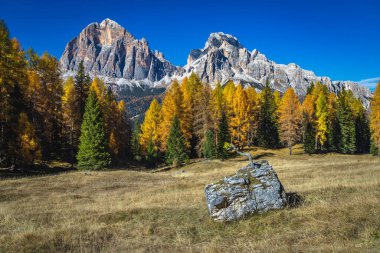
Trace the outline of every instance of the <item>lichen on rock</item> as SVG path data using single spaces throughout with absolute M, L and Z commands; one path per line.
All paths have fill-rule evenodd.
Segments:
M 266 160 L 250 164 L 238 170 L 236 174 L 225 178 L 217 183 L 210 184 L 205 187 L 205 194 L 209 212 L 213 219 L 219 221 L 233 221 L 254 213 L 262 213 L 274 209 L 282 209 L 286 204 L 286 194 L 283 186 L 278 178 L 276 173 Z

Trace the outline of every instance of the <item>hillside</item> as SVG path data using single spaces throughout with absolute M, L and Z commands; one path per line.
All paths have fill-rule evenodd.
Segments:
M 223 162 L 218 160 L 194 163 L 177 170 L 155 173 L 137 167 L 132 170 L 120 170 L 92 172 L 71 172 L 50 176 L 0 180 L 0 252 L 190 252 L 370 252 L 376 252 L 380 246 L 380 180 L 378 158 L 367 155 L 305 155 L 298 146 L 293 156 L 287 156 L 288 150 L 254 150 L 253 154 L 258 159 L 265 159 L 270 161 L 288 192 L 296 192 L 305 199 L 300 207 L 271 212 L 263 215 L 256 215 L 240 221 L 226 224 L 214 222 L 208 216 L 203 190 L 205 185 L 233 173 L 247 162 L 242 158 L 235 158 Z

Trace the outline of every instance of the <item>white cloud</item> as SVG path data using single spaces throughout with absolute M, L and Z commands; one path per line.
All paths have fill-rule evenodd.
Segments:
M 357 83 L 359 83 L 364 86 L 369 87 L 367 88 L 372 89 L 376 88 L 376 87 L 380 80 L 380 77 L 374 77 L 376 78 L 371 78 L 362 80 Z

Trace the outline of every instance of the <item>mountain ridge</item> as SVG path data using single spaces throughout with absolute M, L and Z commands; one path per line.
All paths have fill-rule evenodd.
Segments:
M 194 72 L 205 82 L 213 86 L 218 82 L 223 84 L 230 80 L 246 86 L 252 86 L 259 90 L 263 88 L 268 78 L 272 88 L 283 93 L 289 87 L 294 88 L 297 94 L 302 97 L 306 95 L 307 89 L 312 82 L 321 82 L 327 85 L 330 91 L 337 93 L 344 88 L 352 90 L 355 96 L 361 100 L 368 109 L 371 93 L 369 89 L 353 81 L 332 81 L 330 77 L 318 76 L 312 71 L 303 69 L 295 63 L 279 64 L 269 59 L 257 49 L 250 51 L 242 45 L 236 37 L 222 32 L 211 33 L 205 44 L 204 48 L 191 50 L 185 66 L 176 66 L 165 59 L 163 53 L 151 50 L 146 38 L 137 39 L 124 28 L 116 22 L 108 18 L 99 23 L 95 22 L 90 24 L 76 37 L 67 44 L 60 60 L 61 67 L 65 77 L 74 75 L 80 61 L 83 60 L 86 72 L 91 76 L 97 76 L 101 78 L 108 84 L 123 98 L 123 93 L 133 97 L 135 92 L 141 97 L 157 94 L 157 89 L 165 90 L 173 78 L 180 80 Z

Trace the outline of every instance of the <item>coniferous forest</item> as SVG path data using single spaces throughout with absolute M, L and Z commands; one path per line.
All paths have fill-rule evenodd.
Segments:
M 269 148 L 287 147 L 291 155 L 294 144 L 303 143 L 306 154 L 333 152 L 348 154 L 367 153 L 379 154 L 380 138 L 380 86 L 375 90 L 370 108 L 364 108 L 360 100 L 355 98 L 351 90 L 342 90 L 337 94 L 330 92 L 325 84 L 319 83 L 312 84 L 308 89 L 306 97 L 300 99 L 293 89 L 289 88 L 284 94 L 272 90 L 268 81 L 263 90 L 259 92 L 252 87 L 244 87 L 231 81 L 224 85 L 218 84 L 212 89 L 211 84 L 203 83 L 194 73 L 180 82 L 173 80 L 165 94 L 161 104 L 155 98 L 146 112 L 142 123 L 132 122 L 123 99 L 119 101 L 101 79 L 88 77 L 81 62 L 74 77 L 62 79 L 57 59 L 47 53 L 40 56 L 30 49 L 25 52 L 16 39 L 11 39 L 5 23 L 1 21 L 0 26 L 0 160 L 1 166 L 19 166 L 24 167 L 53 160 L 65 161 L 80 169 L 101 169 L 133 160 L 143 162 L 149 167 L 154 167 L 165 162 L 169 165 L 180 166 L 192 158 L 227 159 L 230 143 L 240 150 L 250 146 Z

